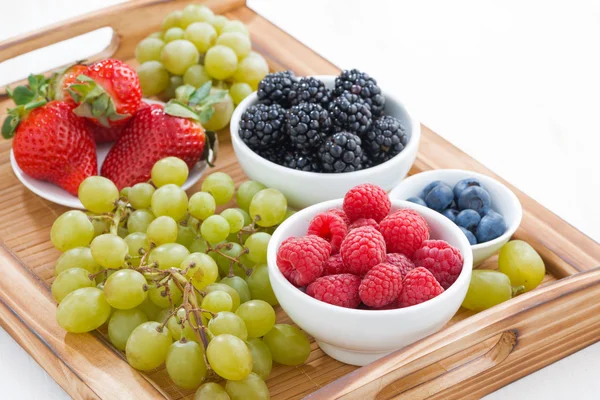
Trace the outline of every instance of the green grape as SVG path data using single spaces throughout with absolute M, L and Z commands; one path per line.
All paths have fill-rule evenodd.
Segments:
M 155 96 L 167 89 L 170 83 L 168 70 L 158 61 L 155 60 L 151 61 L 146 61 L 137 68 L 137 75 L 138 75 L 142 92 L 145 97 Z
M 208 50 L 205 55 L 204 62 L 206 70 L 211 77 L 218 80 L 224 80 L 232 77 L 236 70 L 238 65 L 238 61 L 236 53 L 229 47 L 221 45 L 215 45 Z
M 256 299 L 265 301 L 274 307 L 278 302 L 270 283 L 267 265 L 262 265 L 257 265 L 253 268 L 253 272 L 247 279 L 248 286 L 251 292 L 252 299 Z
M 135 57 L 138 62 L 142 64 L 148 61 L 160 61 L 160 56 L 161 50 L 165 43 L 162 39 L 162 33 L 160 38 L 152 37 L 148 37 L 139 42 L 135 49 Z
M 199 231 L 201 223 L 201 221 L 194 217 L 190 215 L 188 218 L 187 222 L 187 226 L 190 227 L 193 232 L 197 235 L 199 235 Z M 188 203 L 188 214 L 189 212 L 189 201 Z
M 117 309 L 130 309 L 140 305 L 145 299 L 148 293 L 143 289 L 146 284 L 146 279 L 141 273 L 131 269 L 123 269 L 113 273 L 107 280 L 104 286 L 104 291 L 106 299 L 111 306 Z
M 188 206 L 188 200 L 186 192 L 175 184 L 168 184 L 157 189 L 152 196 L 151 204 L 153 212 L 157 216 L 168 216 L 172 218 L 176 221 L 181 221 L 186 214 Z
M 260 82 L 269 72 L 268 64 L 264 58 L 256 53 L 251 52 L 247 57 L 240 61 L 233 77 L 235 81 L 249 84 L 254 91 L 256 91 Z
M 245 280 L 237 275 L 232 277 L 225 277 L 219 282 L 231 287 L 237 291 L 240 297 L 240 303 L 244 303 L 251 300 L 251 294 L 248 286 Z
M 157 31 L 148 35 L 148 38 L 155 38 L 162 39 L 163 35 L 163 32 L 161 31 Z
M 185 316 L 185 309 L 179 309 L 176 314 L 171 316 L 168 321 L 166 325 L 170 332 L 174 340 L 180 340 L 182 336 L 183 330 L 183 325 L 182 327 L 183 320 Z
M 170 13 L 164 18 L 162 24 L 161 28 L 163 32 L 165 32 L 169 29 L 174 27 L 178 27 L 180 25 L 180 21 L 182 16 L 182 11 L 178 10 Z
M 224 27 L 229 20 L 227 17 L 220 15 L 215 15 L 210 21 L 211 25 L 213 25 L 213 26 L 219 35 L 220 35 Z
M 117 229 L 117 236 L 118 236 L 123 239 L 129 234 L 129 232 L 127 228 L 119 226 Z
M 545 276 L 545 265 L 542 259 L 532 246 L 525 242 L 520 240 L 511 240 L 501 248 L 498 258 L 498 263 L 499 271 L 505 274 L 509 277 L 511 284 L 516 287 L 523 286 L 526 292 L 536 288 L 543 280 Z
M 148 251 L 149 251 L 150 242 L 149 241 L 146 234 L 141 232 L 134 232 L 125 237 L 124 240 L 128 247 L 128 255 L 132 258 L 128 259 L 132 266 L 136 267 L 140 265 L 140 257 Z
M 252 338 L 245 341 L 251 353 L 252 358 L 253 362 L 253 368 L 252 372 L 256 374 L 264 380 L 268 379 L 272 369 L 272 364 L 273 360 L 269 349 L 267 345 L 259 338 Z
M 236 82 L 229 88 L 229 93 L 235 105 L 239 104 L 248 96 L 253 92 L 252 88 L 249 84 L 242 82 Z
M 214 16 L 214 14 L 208 7 L 201 5 L 190 4 L 183 9 L 182 16 L 180 22 L 180 27 L 185 28 L 191 24 L 197 22 L 208 22 L 212 20 Z
M 213 106 L 214 112 L 211 118 L 207 122 L 203 124 L 204 128 L 209 130 L 218 131 L 226 127 L 229 123 L 234 110 L 234 105 L 230 95 L 227 93 L 220 101 Z M 214 94 L 221 89 L 211 89 L 211 94 Z
M 230 229 L 230 233 L 236 233 L 240 231 L 244 226 L 244 215 L 236 209 L 231 208 L 224 210 L 220 215 L 225 218 L 229 225 Z
M 193 341 L 186 341 L 184 342 L 178 341 L 171 344 L 166 357 L 166 369 L 169 376 L 177 386 L 186 389 L 193 389 L 199 386 L 206 376 L 207 368 L 204 361 L 203 352 L 199 344 Z
M 116 310 L 111 317 L 108 324 L 108 335 L 111 342 L 117 349 L 124 351 L 126 347 L 127 340 L 135 328 L 148 321 L 148 318 L 144 312 L 137 308 L 127 310 Z
M 232 307 L 230 311 L 235 312 L 240 305 L 240 299 L 239 295 L 236 290 L 229 286 L 221 283 L 212 283 L 204 288 L 204 292 L 209 293 L 216 291 L 221 291 L 225 292 L 231 296 L 232 302 Z
M 246 226 L 250 225 L 252 221 L 250 216 L 247 211 L 241 208 L 235 208 L 233 209 L 237 210 L 243 215 L 244 219 L 244 226 Z
M 249 210 L 250 204 L 254 196 L 259 192 L 267 188 L 265 185 L 259 182 L 255 181 L 246 181 L 239 186 L 236 196 L 236 200 L 239 207 L 247 212 Z
M 171 73 L 177 75 L 182 75 L 190 66 L 198 63 L 199 59 L 199 53 L 195 46 L 190 41 L 179 39 L 168 43 L 166 43 L 161 52 L 161 61 L 167 70 Z
M 225 256 L 233 258 L 239 258 L 243 251 L 243 247 L 239 244 L 234 242 L 230 242 L 226 247 L 219 249 L 219 253 L 215 252 L 211 252 L 210 255 L 216 262 L 219 268 L 220 274 L 223 276 L 228 276 L 230 272 L 231 260 Z M 233 271 L 236 276 L 246 277 L 245 271 L 244 271 L 236 262 L 233 267 Z
M 216 41 L 216 45 L 223 45 L 228 47 L 232 49 L 240 60 L 247 56 L 251 50 L 251 45 L 250 38 L 246 34 L 239 32 L 225 32 L 220 35 Z
M 222 386 L 218 384 L 213 382 L 208 382 L 199 387 L 194 396 L 194 400 L 231 400 L 229 396 L 225 390 Z
M 176 243 L 166 243 L 155 248 L 149 255 L 149 264 L 156 263 L 159 269 L 177 268 L 190 253 L 186 247 Z
M 173 218 L 166 216 L 160 216 L 151 222 L 147 229 L 147 235 L 149 240 L 157 245 L 157 246 L 168 243 L 172 243 L 176 241 L 178 233 L 177 223 Z
M 111 313 L 111 308 L 105 297 L 103 291 L 94 287 L 87 287 L 73 291 L 64 298 L 58 306 L 56 313 L 57 321 L 60 326 L 68 332 L 77 333 L 88 332 L 98 328 L 104 324 L 108 319 Z
M 119 191 L 113 182 L 106 178 L 99 176 L 91 176 L 83 180 L 78 189 L 78 196 L 84 207 L 90 211 L 99 214 L 111 212 L 115 208 L 115 204 L 119 197 Z
M 206 239 L 210 243 L 215 244 L 221 242 L 226 239 L 230 232 L 229 229 L 229 225 L 226 219 L 219 215 L 212 215 L 203 222 L 201 226 L 201 233 L 202 237 Z
M 249 32 L 247 28 L 244 23 L 238 20 L 229 20 L 225 25 L 223 29 L 221 34 L 223 34 L 229 32 L 239 32 L 244 34 L 249 37 Z
M 105 268 L 120 268 L 125 262 L 125 258 L 128 253 L 128 247 L 123 238 L 113 234 L 105 234 L 95 237 L 90 246 L 92 256 L 96 262 Z
M 136 308 L 142 310 L 149 320 L 157 321 L 157 318 L 162 311 L 162 309 L 154 304 L 151 300 L 150 302 L 149 296 Z
M 249 236 L 245 241 L 244 245 L 249 251 L 248 255 L 251 261 L 257 264 L 263 264 L 267 262 L 267 250 L 269 242 L 271 238 L 270 234 L 263 232 L 258 232 Z
M 287 201 L 284 195 L 276 189 L 273 189 L 265 189 L 259 192 L 253 197 L 249 208 L 249 212 L 252 219 L 257 221 L 257 225 L 264 227 L 272 227 L 282 222 L 287 210 Z
M 237 337 L 229 334 L 221 334 L 212 339 L 207 348 L 206 353 L 209 363 L 215 372 L 223 378 L 231 380 L 240 380 L 245 378 L 252 372 L 252 360 L 250 352 L 244 341 Z
M 156 162 L 152 168 L 151 173 L 151 178 L 153 182 L 158 188 L 169 184 L 174 184 L 178 186 L 182 186 L 188 178 L 189 172 L 187 164 L 179 158 L 175 157 L 166 157 Z
M 252 373 L 242 380 L 227 380 L 225 387 L 226 391 L 232 400 L 269 400 L 270 398 L 268 386 L 261 377 L 254 373 Z
M 214 214 L 216 209 L 216 203 L 214 197 L 210 193 L 202 192 L 197 192 L 190 197 L 188 205 L 188 211 L 190 215 L 200 220 L 205 220 Z
M 223 334 L 231 334 L 243 340 L 247 340 L 247 329 L 245 323 L 240 317 L 233 313 L 225 311 L 222 311 L 209 321 L 208 328 L 213 335 L 216 336 Z M 220 292 L 212 292 L 216 294 Z
M 206 53 L 210 47 L 212 47 L 217 39 L 217 33 L 214 27 L 210 23 L 206 22 L 195 22 L 186 27 L 184 38 L 194 44 L 200 53 Z
M 183 80 L 181 76 L 179 76 L 173 75 L 175 76 L 171 76 L 169 81 L 169 85 L 166 90 L 162 92 L 158 95 L 159 99 L 166 102 L 173 98 L 175 98 L 176 94 L 176 89 L 182 85 L 183 85 Z
M 171 316 L 171 310 L 168 308 L 164 308 L 166 309 L 161 309 L 154 320 L 159 323 L 162 324 L 166 322 L 170 314 Z
M 192 229 L 192 228 L 188 226 L 178 225 L 178 234 L 177 238 L 176 243 L 180 244 L 187 248 L 189 248 L 195 239 L 196 238 L 196 234 Z
M 291 366 L 299 365 L 305 362 L 308 358 L 310 354 L 310 344 L 304 333 L 294 326 L 286 324 L 277 324 L 264 336 L 263 340 L 270 350 L 273 360 L 280 364 Z
M 95 283 L 89 276 L 89 271 L 81 268 L 70 268 L 61 273 L 54 281 L 52 284 L 51 291 L 53 298 L 59 303 L 70 293 L 78 289 L 86 287 L 94 287 Z
M 94 237 L 94 226 L 86 214 L 81 211 L 73 210 L 66 212 L 57 218 L 52 225 L 51 234 L 51 242 L 57 249 L 63 252 L 76 247 L 88 246 Z
M 119 193 L 120 197 L 124 197 L 127 198 L 129 194 L 130 187 L 123 187 L 125 188 L 121 189 Z
M 92 224 L 94 228 L 94 237 L 98 236 L 104 233 L 108 233 L 110 228 L 110 220 L 106 218 L 92 218 L 100 215 L 88 212 L 85 214 L 88 215 L 91 219 Z
M 152 302 L 161 308 L 169 308 L 173 305 L 180 305 L 182 298 L 182 293 L 171 278 L 168 282 L 169 291 L 170 293 L 171 301 L 170 303 L 169 298 L 166 294 L 166 289 L 164 286 L 158 287 L 151 287 L 148 291 L 148 296 Z M 162 282 L 164 285 L 164 280 Z
M 191 253 L 206 253 L 207 249 L 208 249 L 208 245 L 205 239 L 199 237 L 195 239 L 194 240 L 190 246 L 189 249 Z
M 69 269 L 74 268 L 82 268 L 88 271 L 88 273 L 94 274 L 101 271 L 102 267 L 92 258 L 90 247 L 77 247 L 68 250 L 61 255 L 57 261 L 54 272 L 56 276 Z
M 184 35 L 185 31 L 182 29 L 178 27 L 172 27 L 165 32 L 163 36 L 163 40 L 165 44 L 171 42 L 175 40 L 179 40 L 184 39 Z
M 466 297 L 463 301 L 462 306 L 473 311 L 481 311 L 489 308 L 508 300 L 512 299 L 512 292 L 511 281 L 504 273 L 492 270 L 473 270 Z
M 140 209 L 133 212 L 129 217 L 127 221 L 127 228 L 130 233 L 139 232 L 145 233 L 148 229 L 149 225 L 154 221 L 155 217 L 153 213 L 149 210 L 145 209 Z
M 147 183 L 139 183 L 134 185 L 131 189 L 129 193 L 128 199 L 131 206 L 137 210 L 146 209 L 151 206 L 151 202 L 152 196 L 155 190 L 151 184 Z
M 200 336 L 197 332 L 198 328 L 198 324 L 196 323 L 196 319 L 193 314 L 190 313 L 189 320 L 185 322 L 181 332 L 181 336 L 188 340 L 190 340 L 198 343 L 202 343 Z M 201 316 L 203 325 L 206 326 L 209 321 L 203 316 Z M 207 339 L 211 340 L 210 336 L 207 333 Z
M 237 315 L 244 320 L 248 330 L 248 337 L 254 338 L 255 337 L 262 337 L 273 328 L 276 318 L 274 308 L 263 300 L 251 300 L 240 305 L 236 312 Z
M 232 298 L 228 293 L 221 291 L 215 291 L 207 294 L 203 299 L 201 304 L 201 308 L 208 311 L 215 313 L 226 311 L 231 311 L 233 304 Z M 213 318 L 209 313 L 205 313 L 205 316 L 209 319 Z
M 224 205 L 232 199 L 235 189 L 235 185 L 233 179 L 228 174 L 221 172 L 216 172 L 207 176 L 202 183 L 201 190 L 209 193 L 213 196 L 217 205 Z
M 183 76 L 183 83 L 189 85 L 196 87 L 194 88 L 198 88 L 205 83 L 211 80 L 210 76 L 207 74 L 205 69 L 203 65 L 196 64 L 189 67 L 186 71 Z
M 192 280 L 192 284 L 196 289 L 201 290 L 207 286 L 217 281 L 218 275 L 218 269 L 217 265 L 213 259 L 205 253 L 195 252 L 186 257 L 181 263 L 180 268 L 182 270 L 188 270 L 185 274 L 187 278 Z
M 172 336 L 167 328 L 160 329 L 160 323 L 154 321 L 150 321 L 141 324 L 133 330 L 128 339 L 126 345 L 126 354 L 128 363 L 135 369 L 146 371 L 156 368 L 164 362 L 172 342 Z

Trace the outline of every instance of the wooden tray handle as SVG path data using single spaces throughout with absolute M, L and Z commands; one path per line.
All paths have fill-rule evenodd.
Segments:
M 597 300 L 600 295 L 600 267 L 568 277 L 523 295 L 516 301 L 505 303 L 475 315 L 444 330 L 362 368 L 309 395 L 306 399 L 380 399 L 395 398 L 412 400 L 430 398 L 448 399 L 457 398 L 478 398 L 477 387 L 469 386 L 469 379 L 480 374 L 490 375 L 488 384 L 497 388 L 505 384 L 497 385 L 502 376 L 494 376 L 494 368 L 499 365 L 509 363 L 516 368 L 528 369 L 532 372 L 600 339 L 600 304 Z M 485 385 L 484 379 L 478 379 L 478 385 Z M 530 342 L 537 346 L 526 346 Z

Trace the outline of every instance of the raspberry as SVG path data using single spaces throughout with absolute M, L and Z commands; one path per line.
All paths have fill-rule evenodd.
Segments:
M 404 279 L 402 289 L 398 301 L 400 307 L 406 307 L 422 303 L 435 297 L 442 293 L 444 290 L 430 271 L 422 267 L 418 267 L 410 271 Z
M 404 253 L 407 257 L 412 258 L 413 253 L 422 245 L 423 241 L 429 239 L 429 228 L 426 222 L 420 214 L 413 210 L 407 209 L 403 209 L 397 211 L 383 219 L 380 223 L 380 231 L 385 239 L 388 253 Z
M 414 263 L 407 257 L 403 254 L 399 253 L 388 253 L 386 256 L 385 262 L 393 265 L 398 268 L 401 273 L 404 278 L 409 271 L 415 268 Z
M 395 301 L 400 293 L 402 286 L 402 275 L 397 267 L 386 263 L 381 263 L 372 268 L 363 278 L 359 287 L 359 295 L 362 302 L 366 305 L 372 307 L 383 307 Z
M 380 232 L 370 226 L 365 226 L 351 230 L 341 244 L 340 251 L 344 265 L 347 271 L 353 274 L 362 276 L 367 273 L 370 269 L 384 260 L 386 253 L 385 241 Z
M 307 233 L 309 235 L 315 235 L 327 240 L 331 245 L 333 255 L 334 254 L 338 253 L 341 244 L 348 231 L 348 227 L 342 218 L 338 215 L 333 213 L 325 212 L 316 215 L 310 222 Z
M 334 213 L 342 218 L 347 225 L 350 225 L 350 220 L 346 214 L 342 209 L 331 209 L 326 212 L 330 212 Z
M 312 235 L 303 237 L 294 237 L 286 239 L 281 245 L 278 250 L 276 260 L 278 266 L 283 275 L 293 284 L 298 287 L 308 285 L 322 274 L 324 266 L 330 255 L 331 251 L 331 245 L 325 240 L 317 236 Z
M 370 307 L 367 309 L 376 310 L 389 310 L 396 309 L 400 308 L 398 304 L 398 300 L 396 298 L 394 301 L 389 304 L 386 305 L 381 307 Z
M 325 276 L 317 279 L 307 287 L 306 293 L 310 296 L 316 299 L 330 304 L 348 308 L 357 308 L 361 301 L 359 295 L 359 286 L 362 280 L 358 276 L 350 274 L 340 274 L 336 275 Z
M 377 230 L 379 230 L 379 225 L 374 219 L 370 218 L 359 218 L 350 224 L 348 228 L 349 231 L 356 228 L 363 226 L 370 226 L 376 229 Z
M 386 192 L 381 188 L 372 184 L 361 184 L 349 190 L 344 197 L 343 209 L 352 222 L 360 218 L 372 218 L 378 223 L 387 216 L 391 207 L 391 202 Z
M 444 289 L 448 289 L 456 280 L 462 271 L 463 263 L 463 257 L 459 250 L 442 240 L 426 240 L 418 250 L 416 250 L 413 256 L 413 261 L 416 267 L 423 267 L 429 270 Z
M 335 275 L 345 273 L 346 271 L 340 254 L 337 254 L 330 257 L 325 264 L 322 276 Z

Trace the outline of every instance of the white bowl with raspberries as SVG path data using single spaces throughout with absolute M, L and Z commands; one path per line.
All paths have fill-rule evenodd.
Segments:
M 343 199 L 332 200 L 317 204 L 295 213 L 277 228 L 270 241 L 267 254 L 269 275 L 273 290 L 282 308 L 298 326 L 314 337 L 321 349 L 330 356 L 344 363 L 362 366 L 415 342 L 439 330 L 455 315 L 466 295 L 472 271 L 472 254 L 468 240 L 459 228 L 447 218 L 434 211 L 407 201 L 391 200 L 382 188 L 369 184 L 362 184 L 351 189 Z
M 415 161 L 417 155 L 421 133 L 420 123 L 415 117 L 393 93 L 382 93 L 385 97 L 384 115 L 388 115 L 398 119 L 404 128 L 408 139 L 406 145 L 402 151 L 387 161 L 369 168 L 351 172 L 335 173 L 313 172 L 298 170 L 281 166 L 262 157 L 252 150 L 241 138 L 239 132 L 241 118 L 247 108 L 259 102 L 256 91 L 244 99 L 236 108 L 231 118 L 230 127 L 232 144 L 239 163 L 243 171 L 249 178 L 263 183 L 267 186 L 280 190 L 286 197 L 291 207 L 302 208 L 328 200 L 340 198 L 351 188 L 361 182 L 368 182 L 373 183 L 388 191 L 395 187 L 405 177 Z M 322 81 L 328 89 L 333 89 L 337 75 L 321 75 L 313 77 Z

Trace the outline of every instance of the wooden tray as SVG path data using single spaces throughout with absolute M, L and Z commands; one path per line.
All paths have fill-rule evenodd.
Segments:
M 443 330 L 385 358 L 360 369 L 335 361 L 324 354 L 313 341 L 311 354 L 306 364 L 298 367 L 275 366 L 268 382 L 273 399 L 294 399 L 306 396 L 311 399 L 354 398 L 358 399 L 421 398 L 452 399 L 478 398 L 597 341 L 600 337 L 600 271 L 600 246 L 511 185 L 524 207 L 524 219 L 515 237 L 531 243 L 543 257 L 549 272 L 542 287 L 476 315 L 462 308 Z M 190 399 L 192 392 L 176 389 L 163 368 L 145 375 L 129 367 L 122 354 L 111 347 L 101 333 L 67 334 L 56 324 L 55 305 L 49 290 L 55 262 L 60 253 L 50 244 L 49 233 L 53 220 L 66 209 L 41 199 L 22 186 L 12 172 L 9 162 L 10 141 L 1 141 L 0 148 L 0 263 L 4 275 L 0 282 L 0 325 L 74 398 L 131 399 L 151 398 Z M 163 16 L 172 10 L 183 8 L 189 1 L 144 0 L 125 3 L 0 43 L 0 61 L 106 26 L 114 28 L 113 42 L 97 58 L 113 55 L 134 65 L 133 52 L 138 41 L 158 28 Z M 253 47 L 267 58 L 273 70 L 291 69 L 298 75 L 337 74 L 339 69 L 246 7 L 243 0 L 204 1 L 216 12 L 246 23 L 251 32 Z M 437 168 L 468 169 L 502 179 L 424 126 L 419 155 L 410 174 Z M 220 133 L 222 146 L 217 169 L 228 173 L 239 183 L 246 178 L 236 162 L 227 130 Z M 10 102 L 4 95 L 0 100 L 1 119 Z M 480 268 L 494 268 L 497 262 L 493 257 Z M 278 310 L 278 321 L 290 321 L 282 310 Z

